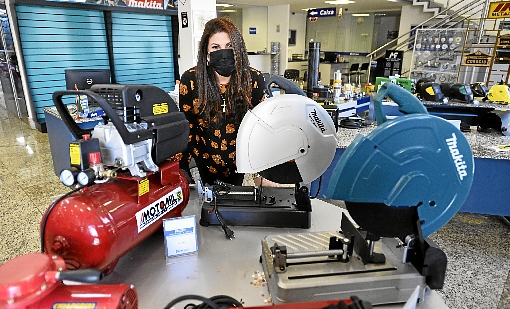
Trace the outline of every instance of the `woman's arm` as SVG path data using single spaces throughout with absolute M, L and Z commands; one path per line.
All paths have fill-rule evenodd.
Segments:
M 252 82 L 253 86 L 252 95 L 252 102 L 251 102 L 254 107 L 265 99 L 265 89 L 266 85 L 265 84 L 266 82 L 264 76 L 258 71 L 254 69 L 251 69 L 252 75 Z
M 196 115 L 193 112 L 193 101 L 198 99 L 195 94 L 197 93 L 195 79 L 195 75 L 191 69 L 183 73 L 180 80 L 179 97 L 179 108 L 184 114 L 189 123 L 190 131 L 188 139 L 188 144 L 187 149 L 183 153 L 182 159 L 180 161 L 180 167 L 190 174 L 189 163 L 191 159 L 191 155 L 196 143 L 195 139 L 193 138 L 196 134 L 198 123 Z

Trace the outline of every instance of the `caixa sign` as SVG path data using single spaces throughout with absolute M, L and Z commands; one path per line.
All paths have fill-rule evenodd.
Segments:
M 320 8 L 312 9 L 308 10 L 307 17 L 308 18 L 327 17 L 336 16 L 336 7 L 331 7 L 333 8 Z

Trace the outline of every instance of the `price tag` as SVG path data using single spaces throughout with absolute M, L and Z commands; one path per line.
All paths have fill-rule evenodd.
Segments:
M 192 216 L 178 217 L 163 220 L 164 235 L 165 239 L 166 257 L 172 257 L 195 254 L 198 252 L 198 247 L 196 227 L 196 219 L 194 215 Z

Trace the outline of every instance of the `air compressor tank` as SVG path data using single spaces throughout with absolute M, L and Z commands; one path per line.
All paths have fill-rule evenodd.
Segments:
M 182 212 L 189 201 L 189 186 L 185 175 L 180 171 L 178 162 L 166 161 L 160 164 L 160 172 L 152 174 L 144 178 L 128 176 L 123 178 L 121 173 L 116 180 L 85 187 L 59 200 L 51 207 L 47 211 L 41 223 L 41 236 L 45 253 L 60 255 L 65 261 L 67 269 L 95 268 L 103 271 L 107 274 L 112 271 L 120 257 L 161 228 L 163 219 L 181 216 Z

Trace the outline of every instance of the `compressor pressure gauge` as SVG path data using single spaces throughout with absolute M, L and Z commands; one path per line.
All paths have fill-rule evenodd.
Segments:
M 78 174 L 77 179 L 78 183 L 82 185 L 82 186 L 86 186 L 92 184 L 94 181 L 96 177 L 95 178 L 95 173 L 93 169 L 87 169 L 83 171 L 82 171 Z
M 74 185 L 76 182 L 76 178 L 79 173 L 79 171 L 77 168 L 73 167 L 69 168 L 71 169 L 65 169 L 61 171 L 60 176 L 60 180 L 64 185 L 69 186 L 69 187 Z

